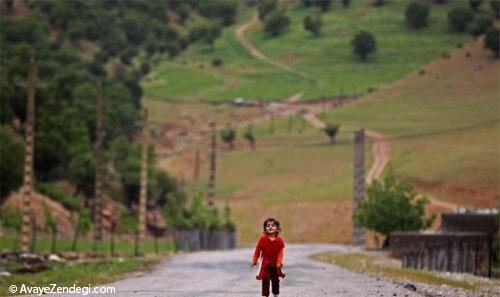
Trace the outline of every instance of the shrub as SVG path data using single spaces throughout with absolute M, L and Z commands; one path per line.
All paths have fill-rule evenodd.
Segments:
M 41 193 L 60 203 L 67 209 L 71 211 L 76 211 L 81 209 L 81 205 L 77 198 L 67 193 L 55 184 L 51 183 L 36 183 L 36 189 Z
M 413 187 L 409 183 L 403 182 L 399 182 L 390 174 L 382 181 L 376 180 L 368 186 L 366 191 L 368 197 L 367 201 L 360 204 L 357 212 L 353 215 L 355 220 L 362 226 L 366 228 L 387 236 L 394 231 L 417 231 L 429 227 L 432 223 L 435 217 L 425 218 L 425 205 L 430 201 L 425 198 L 417 198 L 417 194 Z
M 340 126 L 339 124 L 327 124 L 325 128 L 324 127 L 324 132 L 327 134 L 330 139 L 331 144 L 334 144 L 336 136 L 338 133 Z
M 359 56 L 362 60 L 366 60 L 368 54 L 372 53 L 376 51 L 376 42 L 374 37 L 372 33 L 365 31 L 359 31 L 355 36 L 351 43 L 353 47 L 353 53 Z
M 257 7 L 258 14 L 260 19 L 264 21 L 265 17 L 277 8 L 277 1 L 275 0 L 263 0 L 262 2 L 261 0 Z
M 478 36 L 484 33 L 491 27 L 493 23 L 491 19 L 487 16 L 482 14 L 479 14 L 475 16 L 473 21 L 469 24 L 468 30 L 470 34 L 474 36 Z
M 429 14 L 429 6 L 428 4 L 416 1 L 412 1 L 407 7 L 405 13 L 406 21 L 409 27 L 416 29 L 428 26 L 427 25 L 427 21 Z
M 216 67 L 218 67 L 222 66 L 223 62 L 224 61 L 220 58 L 214 58 L 212 61 L 212 65 Z
M 290 24 L 290 19 L 281 11 L 274 11 L 268 15 L 265 19 L 265 29 L 264 27 L 265 32 L 266 32 L 272 36 L 277 36 L 281 34 Z
M 494 13 L 495 17 L 495 18 L 499 19 L 500 17 L 500 0 L 490 0 L 490 6 Z
M 469 4 L 470 8 L 474 10 L 475 11 L 477 11 L 481 5 L 483 1 L 484 0 L 469 0 Z
M 309 15 L 305 17 L 303 21 L 304 29 L 310 32 L 315 36 L 319 36 L 322 24 L 321 17 L 320 15 Z
M 486 33 L 484 41 L 484 47 L 493 51 L 497 59 L 499 57 L 500 49 L 500 30 L 497 28 L 491 27 Z
M 236 137 L 236 130 L 228 125 L 227 125 L 225 129 L 221 131 L 220 132 L 221 138 L 224 142 L 228 144 L 228 148 L 231 149 L 235 148 L 234 147 L 234 141 Z
M 473 20 L 473 13 L 470 9 L 462 8 L 453 8 L 448 14 L 448 22 L 450 30 L 456 32 L 465 32 L 469 23 Z

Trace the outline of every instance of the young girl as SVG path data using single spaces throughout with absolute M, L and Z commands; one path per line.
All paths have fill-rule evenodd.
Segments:
M 281 230 L 279 221 L 273 218 L 268 218 L 263 222 L 264 235 L 261 236 L 257 244 L 251 263 L 252 267 L 256 265 L 259 258 L 262 258 L 260 268 L 256 277 L 258 280 L 262 280 L 262 296 L 269 296 L 270 281 L 272 284 L 272 292 L 275 296 L 279 296 L 279 277 L 284 277 L 285 275 L 282 270 L 284 242 L 278 234 Z

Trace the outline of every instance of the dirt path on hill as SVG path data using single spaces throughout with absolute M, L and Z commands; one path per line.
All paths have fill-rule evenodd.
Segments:
M 381 177 L 382 173 L 389 162 L 391 149 L 388 137 L 372 130 L 366 130 L 366 134 L 373 142 L 372 150 L 373 158 L 373 163 L 365 177 L 365 180 L 367 184 L 371 183 L 372 181 Z M 432 197 L 427 197 L 430 201 L 431 206 L 455 212 L 458 209 L 459 205 L 449 202 L 438 200 Z M 315 127 L 321 129 L 325 127 L 325 123 L 318 119 L 314 113 L 308 113 L 303 116 L 306 121 Z
M 320 80 L 314 76 L 301 70 L 295 69 L 288 65 L 284 63 L 271 59 L 264 54 L 260 51 L 246 38 L 245 34 L 253 27 L 259 24 L 260 22 L 257 11 L 255 11 L 252 16 L 250 20 L 246 23 L 242 25 L 235 30 L 235 37 L 246 50 L 255 58 L 266 63 L 274 66 L 286 71 L 302 77 L 306 79 L 311 80 L 318 85 L 320 84 Z

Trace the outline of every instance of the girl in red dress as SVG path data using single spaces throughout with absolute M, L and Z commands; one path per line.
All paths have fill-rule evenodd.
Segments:
M 278 235 L 281 230 L 279 221 L 273 218 L 267 218 L 263 224 L 264 234 L 259 239 L 251 263 L 252 267 L 256 265 L 259 258 L 262 258 L 260 268 L 256 277 L 258 280 L 262 280 L 262 296 L 269 297 L 270 281 L 272 284 L 272 292 L 275 296 L 279 296 L 279 277 L 284 277 L 285 275 L 282 270 L 284 243 L 283 239 Z

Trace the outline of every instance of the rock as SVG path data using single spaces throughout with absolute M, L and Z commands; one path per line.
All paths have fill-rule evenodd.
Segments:
M 11 273 L 7 271 L 0 271 L 0 277 L 4 277 L 12 275 L 11 274 Z
M 408 283 L 404 285 L 404 288 L 410 290 L 415 291 L 417 290 L 416 286 L 410 283 Z
M 50 254 L 48 258 L 49 261 L 60 262 L 64 262 L 66 261 L 57 255 L 55 254 Z

